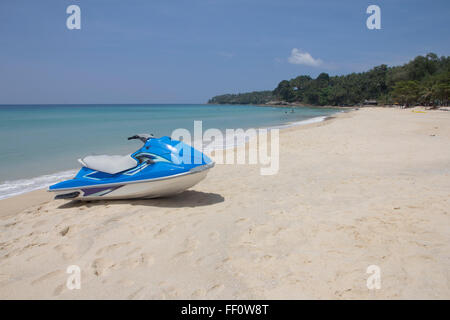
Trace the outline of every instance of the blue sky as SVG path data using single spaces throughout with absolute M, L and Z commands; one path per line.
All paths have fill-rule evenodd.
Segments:
M 363 71 L 383 63 L 390 65 L 403 64 L 418 55 L 434 52 L 440 56 L 450 54 L 448 18 L 450 6 L 449 0 L 395 0 L 383 1 L 341 0 L 306 1 L 300 0 L 193 0 L 187 1 L 165 0 L 27 0 L 0 0 L 0 104 L 91 103 L 205 103 L 209 97 L 220 94 L 272 89 L 282 80 L 305 74 L 315 77 L 322 71 L 332 75 Z M 73 3 L 81 7 L 81 30 L 68 30 L 66 26 L 66 8 Z M 373 3 L 381 8 L 381 30 L 368 30 L 366 26 L 366 8 Z M 307 54 L 318 63 L 300 64 L 290 63 L 301 60 L 289 59 L 294 48 L 296 54 Z

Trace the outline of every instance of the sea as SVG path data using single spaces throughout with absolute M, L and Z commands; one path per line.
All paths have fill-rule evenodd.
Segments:
M 285 108 L 265 106 L 238 105 L 171 104 L 85 105 L 0 105 L 0 200 L 19 194 L 46 187 L 61 180 L 73 177 L 80 166 L 76 159 L 92 154 L 128 154 L 137 150 L 142 144 L 138 141 L 128 141 L 127 137 L 141 133 L 153 133 L 155 137 L 170 136 L 173 130 L 183 128 L 193 131 L 194 121 L 202 121 L 202 129 L 217 128 L 225 133 L 225 129 L 272 128 L 279 128 L 322 121 L 330 115 L 341 111 L 331 108 Z

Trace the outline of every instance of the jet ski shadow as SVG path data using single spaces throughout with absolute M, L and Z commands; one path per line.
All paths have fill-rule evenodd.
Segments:
M 139 199 L 117 200 L 98 200 L 88 201 L 74 200 L 63 204 L 58 207 L 58 209 L 65 209 L 81 207 L 89 207 L 109 205 L 127 204 L 154 207 L 172 208 L 195 207 L 206 206 L 224 202 L 224 197 L 219 194 L 191 190 L 187 190 L 179 194 L 167 197 L 148 199 L 143 198 Z

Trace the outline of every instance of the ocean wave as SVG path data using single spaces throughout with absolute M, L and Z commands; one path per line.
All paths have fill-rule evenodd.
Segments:
M 304 120 L 293 122 L 282 125 L 275 127 L 280 129 L 292 127 L 299 126 L 316 123 L 324 121 L 328 118 L 330 117 L 328 116 L 320 116 L 312 118 L 311 118 Z
M 6 181 L 0 184 L 0 200 L 28 192 L 48 187 L 50 185 L 65 179 L 72 178 L 76 174 L 76 170 L 70 170 L 47 175 L 40 176 L 29 179 L 22 179 L 18 180 Z
M 203 152 L 209 154 L 214 151 L 226 150 L 245 145 L 249 140 L 257 135 L 257 132 L 253 131 L 252 134 L 247 134 L 246 130 L 244 130 L 244 133 L 235 135 L 234 137 L 230 137 L 226 136 L 226 133 L 222 131 L 224 139 L 221 141 L 203 141 Z M 326 120 L 330 116 L 319 116 L 317 117 L 311 118 L 299 121 L 293 122 L 288 123 L 276 126 L 259 128 L 260 129 L 268 129 L 269 131 L 275 129 L 282 129 L 292 127 L 299 126 L 321 122 Z M 200 141 L 196 143 L 201 143 Z

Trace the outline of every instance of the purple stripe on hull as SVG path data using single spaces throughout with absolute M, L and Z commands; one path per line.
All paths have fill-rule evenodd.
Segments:
M 120 186 L 109 187 L 105 187 L 91 188 L 81 189 L 83 192 L 83 196 L 88 196 L 104 191 L 108 191 L 101 195 L 102 196 L 107 194 L 122 187 L 124 185 L 120 185 Z

